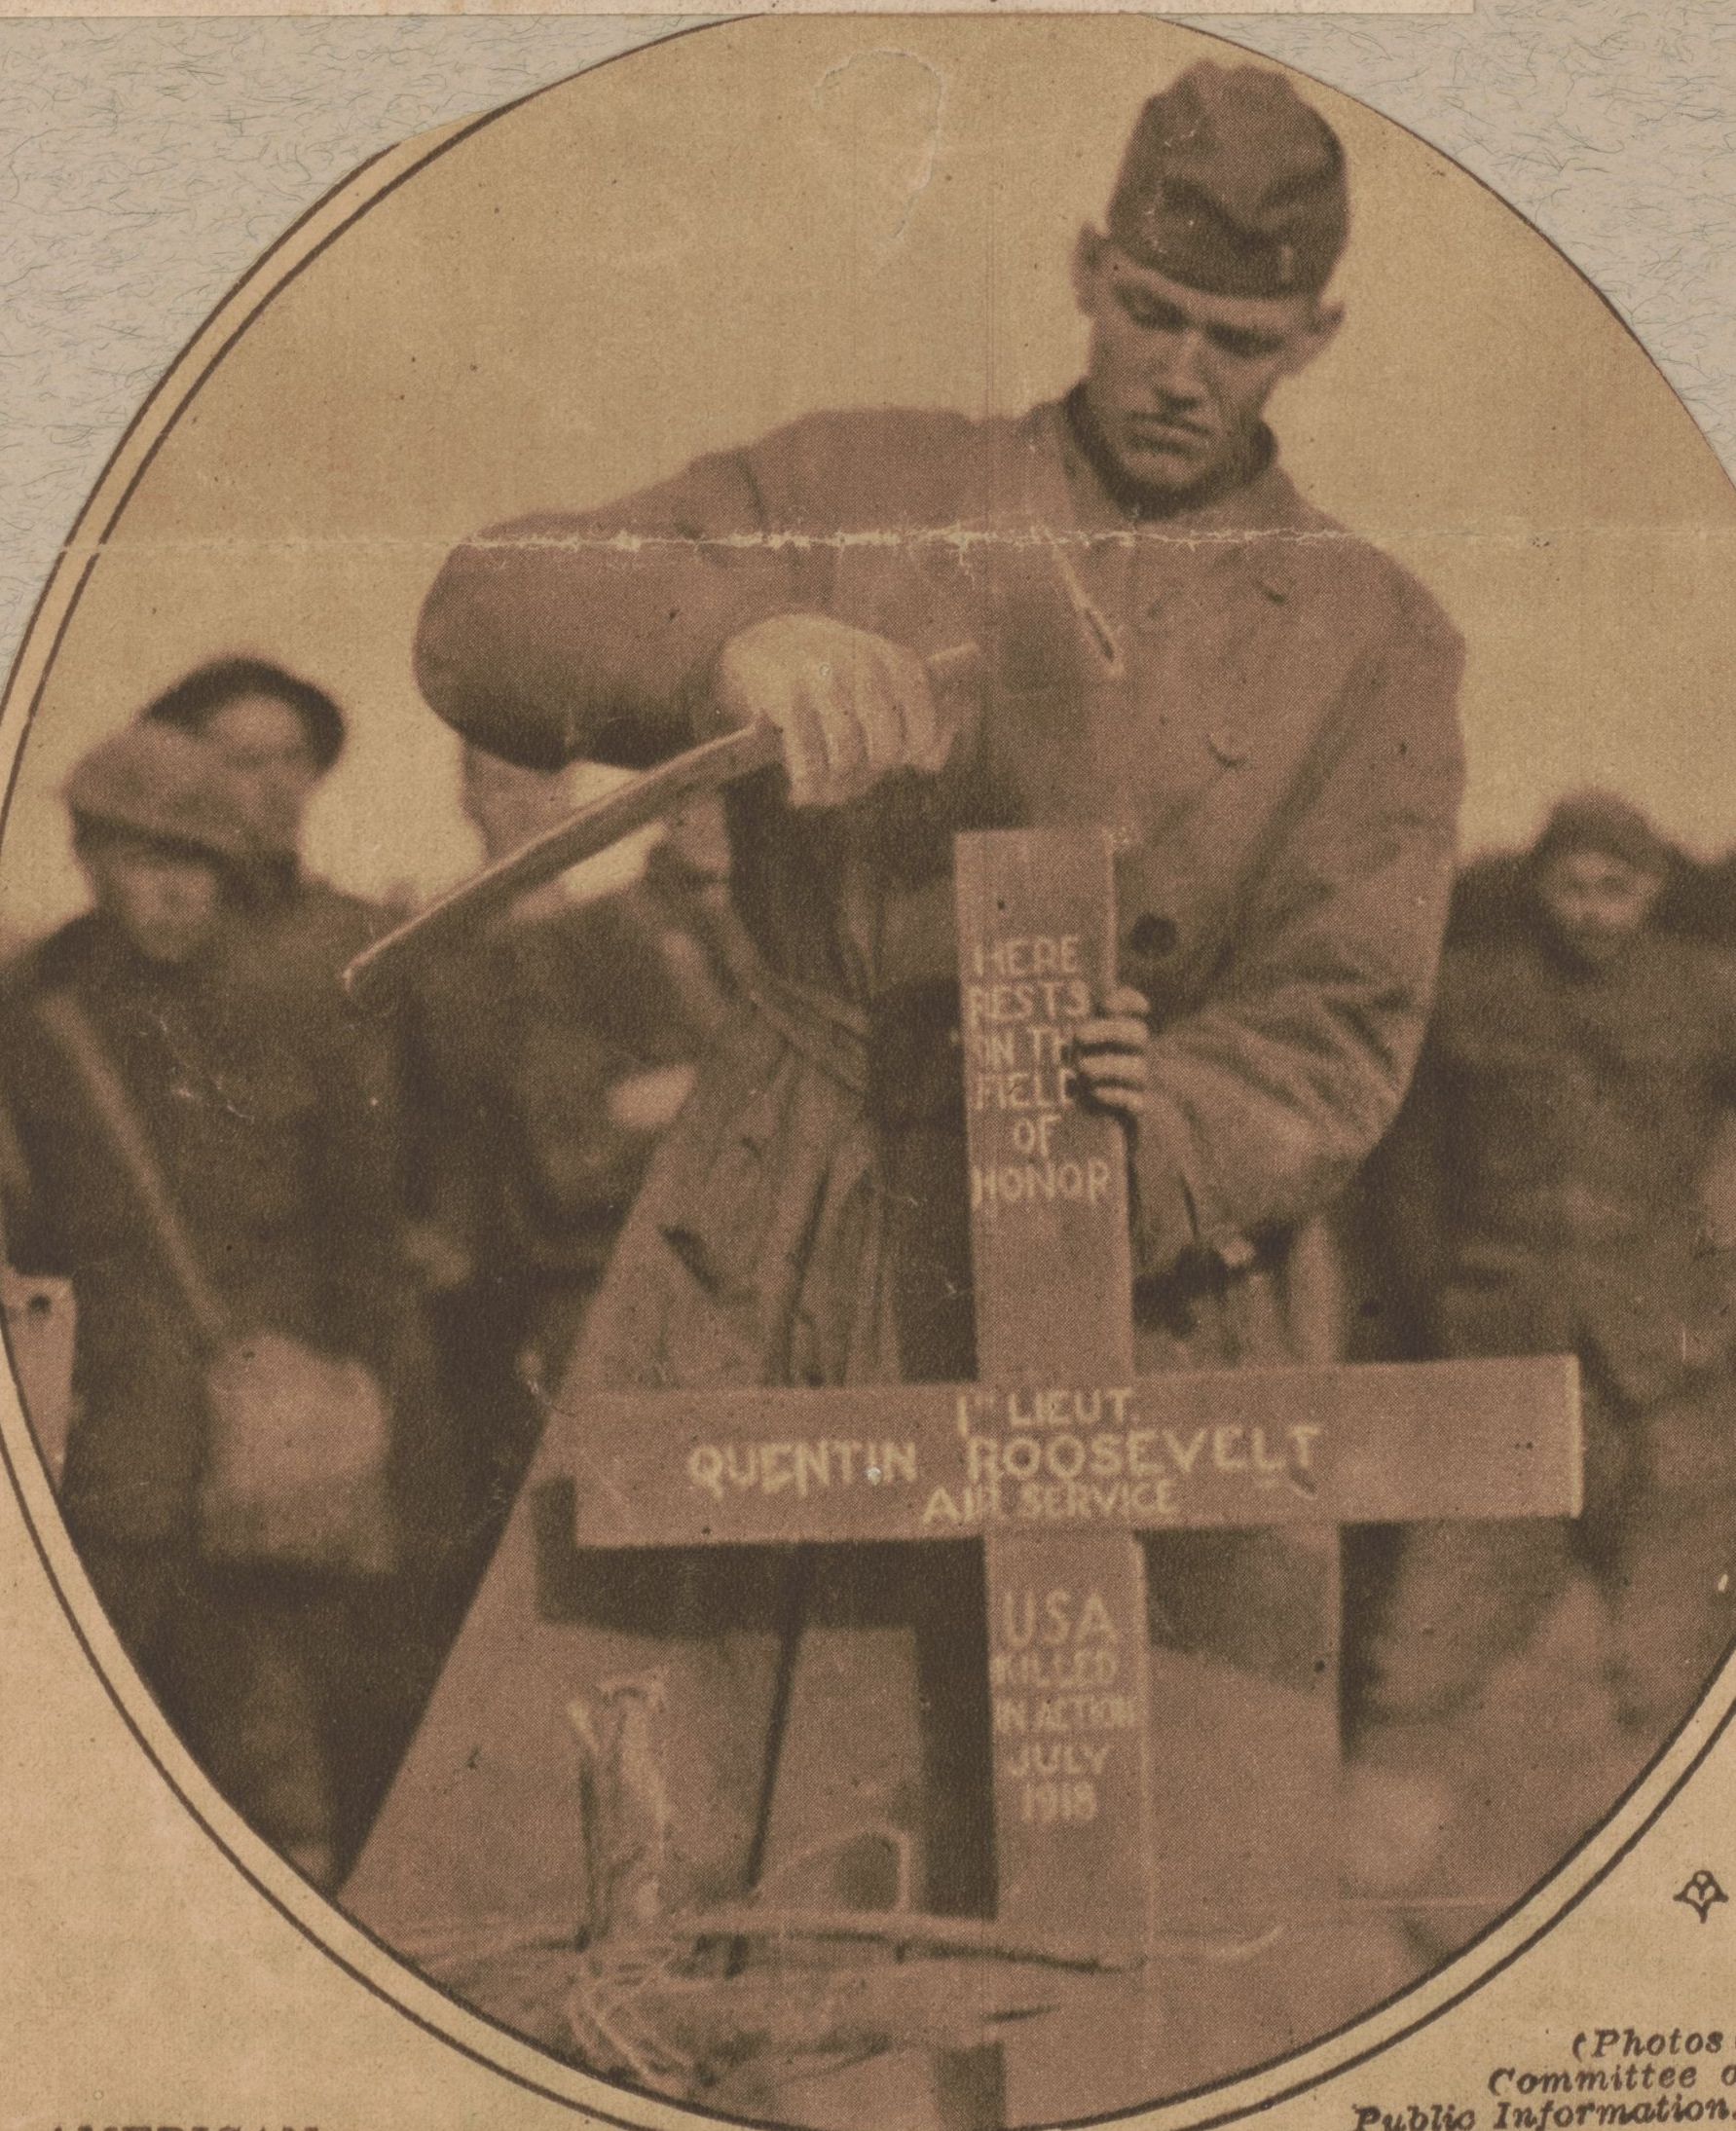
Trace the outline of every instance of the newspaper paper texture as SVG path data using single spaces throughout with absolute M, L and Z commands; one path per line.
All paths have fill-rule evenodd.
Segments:
M 1053 1148 L 1013 1137 L 1029 1095 L 1065 1131 L 1096 1101 L 1076 1195 L 1132 1146 L 1132 1362 L 1036 1390 L 1094 1308 L 1012 1302 L 992 1336 L 978 1298 L 981 1386 L 924 1406 L 891 1364 L 684 1363 L 676 1313 L 643 1379 L 594 1359 L 619 1307 L 620 1259 L 573 1335 L 577 1390 L 534 1390 L 541 1449 L 524 1445 L 489 1544 L 444 1585 L 377 1584 L 311 1647 L 374 1638 L 402 1730 L 342 1860 L 262 1834 L 262 1793 L 164 1715 L 91 1588 L 89 1523 L 73 1544 L 96 1390 L 89 1261 L 33 1255 L 28 1191 L 10 1196 L 0 1663 L 7 1726 L 6 2123 L 21 2126 L 1054 2121 L 1131 2105 L 1175 2127 L 1274 2111 L 1343 2131 L 1573 2131 L 1725 2119 L 1736 2108 L 1729 1694 L 1718 1658 L 1736 1530 L 1730 1473 L 1728 1142 L 1721 1136 L 1722 860 L 1736 845 L 1721 711 L 1733 655 L 1728 7 L 1571 10 L 1498 0 L 1339 20 L 1238 18 L 1226 36 L 1101 12 L 994 19 L 951 13 L 709 22 L 551 17 L 9 21 L 16 397 L 0 924 L 10 953 L 60 937 L 106 876 L 92 825 L 239 878 L 216 832 L 142 825 L 80 767 L 192 668 L 240 652 L 309 678 L 349 722 L 318 764 L 305 864 L 342 894 L 404 921 L 498 855 L 448 722 L 481 737 L 488 677 L 449 683 L 421 614 L 447 558 L 482 527 L 594 511 L 710 467 L 672 533 L 565 517 L 532 535 L 597 543 L 628 619 L 646 540 L 707 551 L 732 628 L 905 617 L 916 666 L 887 670 L 970 733 L 971 707 L 1135 688 L 1139 660 L 1177 659 L 1172 717 L 1218 656 L 1239 709 L 1202 716 L 1198 763 L 1150 774 L 1132 753 L 1096 795 L 1059 741 L 982 758 L 1043 796 L 1022 811 L 978 793 L 945 829 L 1120 829 L 1120 972 L 1188 1000 L 1244 946 L 1274 859 L 1218 919 L 1204 882 L 1230 866 L 1296 709 L 1355 630 L 1389 631 L 1344 685 L 1420 721 L 1441 681 L 1463 727 L 1462 805 L 1408 753 L 1424 723 L 1393 724 L 1401 841 L 1436 805 L 1455 813 L 1461 868 L 1420 1087 L 1501 1089 L 1479 1156 L 1460 1112 L 1451 1162 L 1499 1183 L 1560 1129 L 1564 1104 L 1606 1152 L 1630 1128 L 1616 1071 L 1668 1100 L 1635 1144 L 1675 1148 L 1705 1082 L 1709 1157 L 1681 1193 L 1694 1299 L 1656 1270 L 1678 1218 L 1636 1156 L 1633 1199 L 1649 1210 L 1604 1286 L 1530 1332 L 1490 1329 L 1488 1250 L 1472 1283 L 1442 1277 L 1468 1331 L 1395 1331 L 1401 1244 L 1380 1241 L 1380 1157 L 1293 1267 L 1291 1347 L 1268 1349 L 1245 1298 L 1266 1280 L 1278 1221 L 1192 1218 L 1216 1256 L 1188 1338 L 1229 1298 L 1237 1349 L 1162 1345 L 1140 1231 L 1159 1219 L 1151 1121 L 1179 1111 L 1161 995 L 1129 1009 L 1090 991 L 1098 874 L 1067 862 L 960 855 L 1086 913 L 975 950 L 988 958 L 951 1012 L 1024 1017 L 1031 1074 L 982 1035 L 973 1115 L 974 1199 L 1068 1198 Z M 1110 207 L 1144 99 L 1205 61 L 1282 79 L 1344 143 L 1348 235 L 1323 290 L 1284 248 L 1261 255 L 1277 280 L 1210 285 L 1225 270 L 1173 249 L 1141 264 Z M 991 1708 L 996 1730 L 1067 1730 L 1053 1767 L 982 1738 L 922 1780 L 915 1663 L 850 1581 L 863 1540 L 988 1564 L 937 1588 L 1017 1640 L 1000 1522 L 1091 1525 L 1033 1600 L 1068 1640 L 1129 1562 L 1150 1560 L 1154 1680 L 1125 1721 L 1071 1677 Z M 1267 467 L 1235 459 L 1175 539 L 1127 458 L 1211 450 L 1211 387 L 1140 401 L 1117 459 L 1102 349 L 1131 326 L 1189 335 L 1198 362 L 1273 362 L 1269 415 L 1304 504 L 1254 533 L 1233 515 Z M 1633 1026 L 1578 1037 L 1539 1009 L 1522 933 L 1563 850 L 1623 864 L 1663 893 Z M 1130 1880 L 1150 1869 L 1161 1987 L 1137 2015 L 1092 2010 L 1099 1918 L 1013 1894 L 1029 1854 L 1065 1882 L 1044 1830 L 1106 1813 Z M 834 1012 L 816 1035 L 799 959 L 739 979 L 755 1040 L 819 1089 L 788 1167 L 851 1133 L 850 1047 L 892 1041 Z M 646 1188 L 685 1266 L 746 1215 L 691 1194 L 672 1150 L 719 1081 L 643 1057 L 609 1084 L 667 1137 Z M 661 1543 L 691 1537 L 722 1612 L 649 1645 L 596 1598 L 668 1493 Z M 318 1031 L 227 1052 L 259 1070 L 237 1103 L 262 1168 L 279 1138 L 320 1130 Z M 543 887 L 536 911 L 613 909 L 668 858 L 650 827 Z M 1156 1025 L 1151 1108 L 1129 1142 L 1091 1003 Z M 775 1780 L 723 1775 L 708 1708 L 762 1696 Z M 1016 438 L 1060 487 L 982 504 L 970 438 Z M 411 1161 L 421 1302 L 437 1358 L 440 1300 L 425 1216 L 452 1153 L 437 1131 Z M 608 798 L 664 743 L 623 750 L 600 722 L 560 808 Z M 1528 1553 L 1426 1551 L 1504 1507 L 1556 1535 Z M 14 1076 L 8 1194 L 63 1140 Z M 1040 596 L 1069 675 L 1031 681 L 1008 619 Z M 1351 1537 L 1267 1535 L 1278 1473 Z M 1137 1810 L 1106 1778 L 1109 1737 L 1150 1726 Z M 784 1902 L 825 1945 L 765 1953 L 755 1902 Z M 1181 867 L 1141 873 L 1131 844 L 1217 822 Z M 1231 1554 L 1147 1554 L 1140 1529 L 1248 1533 Z M 1385 941 L 1412 917 L 1427 868 L 1354 919 Z M 662 1463 L 635 1380 L 688 1397 Z M 365 1350 L 405 1427 L 418 1378 L 387 1343 Z M 945 566 L 923 579 L 920 629 L 899 581 L 913 527 Z M 986 1842 L 1000 1923 L 966 1858 L 956 1902 L 919 1894 Z M 1154 548 L 1178 575 L 1133 616 L 1124 583 Z M 855 1402 L 762 1419 L 745 1384 Z M 1236 1355 L 1316 1373 L 1267 1393 L 1237 1386 Z M 1552 807 L 1606 793 L 1522 869 Z M 1325 755 L 1274 790 L 1288 827 Z M 467 607 L 439 657 L 460 665 L 485 623 Z M 1334 818 L 1322 900 L 1359 830 Z M 726 1920 L 671 1955 L 702 1895 Z M 922 1091 L 912 1006 L 902 1130 Z M 839 1258 L 863 1287 L 872 1253 L 853 1229 Z M 740 1884 L 686 1862 L 716 1839 Z M 1466 1683 L 1430 1688 L 1459 1635 Z

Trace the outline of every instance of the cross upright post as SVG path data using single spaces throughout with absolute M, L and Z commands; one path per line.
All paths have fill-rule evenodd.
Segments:
M 1090 1429 L 1080 1427 L 1080 1390 L 1133 1381 L 1128 1171 L 1120 1122 L 1075 1103 L 1066 1039 L 1116 979 L 1109 840 L 1100 833 L 1015 831 L 961 836 L 957 849 L 956 891 L 979 1376 L 1009 1393 L 993 1420 L 1051 1411 L 1041 1429 L 1014 1436 L 985 1426 L 968 1469 L 986 1494 L 985 1538 L 998 1919 L 1009 1928 L 1085 1939 L 1134 1965 L 1148 1952 L 1156 1924 L 1145 1562 L 1133 1532 L 1038 1523 L 1021 1530 L 1012 1516 L 1014 1490 L 1087 1485 Z M 1094 2035 L 1065 2055 L 1004 2052 L 1004 2108 L 1015 2124 L 1090 2112 L 1116 2097 L 1143 2089 L 1144 2025 L 1123 2002 Z

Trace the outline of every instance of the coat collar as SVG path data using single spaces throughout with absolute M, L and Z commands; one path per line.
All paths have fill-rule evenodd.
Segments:
M 1306 535 L 1318 532 L 1325 521 L 1303 498 L 1278 462 L 1275 439 L 1251 477 L 1236 489 L 1163 518 L 1140 518 L 1110 492 L 1094 459 L 1082 443 L 1063 400 L 1033 408 L 1021 425 L 1027 443 L 1025 500 L 1032 522 L 1052 528 L 1062 524 L 1087 535 L 1135 541 L 1148 537 L 1167 543 L 1182 539 L 1219 546 L 1274 605 L 1284 605 L 1295 590 L 1299 553 Z
M 1196 692 L 1200 746 L 1200 788 L 1248 763 L 1274 712 L 1274 690 L 1262 680 L 1281 661 L 1315 538 L 1332 523 L 1306 502 L 1277 463 L 1275 444 L 1253 475 L 1237 488 L 1167 518 L 1137 519 L 1110 494 L 1059 401 L 1033 409 L 1023 422 L 1021 525 L 1053 542 L 1058 533 L 1062 569 L 1081 618 L 1111 643 L 1117 676 L 1151 591 L 1170 580 L 1180 547 L 1190 551 L 1185 572 L 1197 597 L 1225 623 L 1215 636 L 1218 657 L 1233 639 L 1237 686 L 1201 685 Z M 1090 580 L 1103 590 L 1121 575 L 1091 569 L 1093 550 L 1122 549 L 1135 569 L 1122 581 L 1132 600 L 1110 611 L 1096 605 Z M 1148 543 L 1157 552 L 1143 558 L 1137 551 Z

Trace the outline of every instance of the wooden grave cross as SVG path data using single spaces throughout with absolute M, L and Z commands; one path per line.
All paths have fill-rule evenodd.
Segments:
M 1136 1962 L 1162 1922 L 1164 1830 L 1154 1824 L 1143 1531 L 1573 1513 L 1577 1506 L 1576 1408 L 1571 1362 L 1559 1360 L 1212 1373 L 1134 1379 L 1127 1185 L 1121 1125 L 1074 1104 L 1064 1039 L 1113 976 L 1115 945 L 1109 845 L 1101 831 L 1002 831 L 959 838 L 957 884 L 979 1384 L 780 1392 L 695 1392 L 598 1399 L 585 1415 L 588 1473 L 574 1534 L 581 1548 L 910 1539 L 981 1532 L 989 1623 L 998 1919 L 1015 1932 Z M 1150 2099 L 1135 2066 L 1105 2064 L 1101 2038 L 1089 2055 L 1011 2084 L 1007 2099 L 1013 2122 Z M 1150 2043 L 1124 2037 L 1137 2060 Z
M 1579 1466 L 1576 1383 L 1570 1359 L 1267 1369 L 1135 1378 L 1126 1138 L 1117 1120 L 1074 1103 L 1065 1037 L 1114 979 L 1116 948 L 1110 842 L 1100 829 L 970 833 L 957 839 L 957 900 L 979 1382 L 974 1384 L 598 1393 L 552 1422 L 537 1468 L 571 1478 L 576 1547 L 582 1551 L 981 1538 L 987 1613 L 997 1926 L 1013 1940 L 1093 1952 L 1107 1967 L 1137 1972 L 1165 1921 L 1166 1828 L 1162 1710 L 1152 1712 L 1144 1533 L 1575 1514 Z M 1162 2042 L 1122 1993 L 1057 2045 L 1005 2044 L 1000 2109 L 1011 2125 L 1127 2108 L 1164 2092 Z M 421 1804 L 398 1817 L 409 1823 L 464 1788 L 457 1758 L 465 1737 L 437 1699 L 419 1747 L 451 1739 L 447 1772 L 408 1772 Z M 347 1905 L 392 1938 L 391 1871 L 364 1861 Z M 493 1669 L 513 1662 L 497 1603 Z M 374 1849 L 402 1843 L 388 1804 Z M 458 1647 L 486 1632 L 484 1603 Z M 472 1652 L 472 1680 L 489 1672 L 487 1653 Z

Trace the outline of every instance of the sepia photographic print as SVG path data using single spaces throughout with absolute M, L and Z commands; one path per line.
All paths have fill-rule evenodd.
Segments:
M 1146 16 L 772 18 L 682 28 L 463 116 L 442 106 L 272 230 L 126 431 L 38 593 L 3 711 L 13 769 L 0 843 L 0 1168 L 18 1645 L 55 1653 L 35 1739 L 21 1654 L 6 1982 L 18 2125 L 743 2121 L 840 2131 L 985 2131 L 1129 2114 L 1200 2127 L 1259 2109 L 1353 2131 L 1542 2131 L 1726 2120 L 1736 2101 L 1723 1666 L 1736 1626 L 1736 811 L 1725 760 L 1736 497 L 1713 445 L 1614 301 L 1490 183 L 1280 51 Z M 1659 22 L 1649 61 L 1716 132 L 1725 30 Z M 1393 87 L 1446 24 L 1363 25 Z

